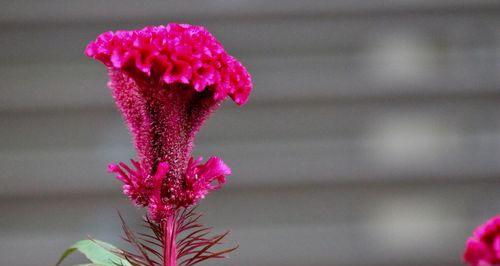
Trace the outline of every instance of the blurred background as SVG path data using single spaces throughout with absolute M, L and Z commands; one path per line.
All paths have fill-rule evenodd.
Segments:
M 229 100 L 201 130 L 194 153 L 200 155 L 218 154 L 234 169 L 228 185 L 202 202 L 206 224 L 214 226 L 216 231 L 232 230 L 231 240 L 241 245 L 231 259 L 206 265 L 373 266 L 377 265 L 434 266 L 461 265 L 461 255 L 465 240 L 475 226 L 500 210 L 500 2 L 481 0 L 329 0 L 304 1 L 296 0 L 186 0 L 182 1 L 84 0 L 67 1 L 1 0 L 0 9 L 0 266 L 53 265 L 64 249 L 87 234 L 123 246 L 116 209 L 122 212 L 131 225 L 138 226 L 140 214 L 120 192 L 120 183 L 105 171 L 107 164 L 135 157 L 130 138 L 106 86 L 107 78 L 104 66 L 83 56 L 84 47 L 100 33 L 109 30 L 138 28 L 151 24 L 165 24 L 171 21 L 205 25 L 225 45 L 226 49 L 246 65 L 254 77 L 254 91 L 247 106 L 239 108 Z M 66 265 L 84 261 L 83 256 L 75 255 Z

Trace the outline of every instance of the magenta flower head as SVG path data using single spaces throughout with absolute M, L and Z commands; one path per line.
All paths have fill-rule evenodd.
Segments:
M 245 104 L 252 89 L 251 77 L 241 63 L 226 53 L 222 46 L 204 27 L 171 23 L 165 26 L 149 27 L 140 30 L 105 32 L 87 46 L 84 54 L 102 62 L 107 67 L 110 80 L 108 84 L 117 105 L 133 137 L 138 157 L 128 165 L 124 163 L 110 164 L 109 169 L 123 184 L 123 191 L 136 205 L 148 208 L 148 214 L 144 216 L 144 224 L 151 232 L 137 235 L 126 224 L 122 216 L 123 238 L 133 247 L 134 251 L 119 249 L 110 244 L 93 239 L 79 241 L 63 253 L 57 266 L 73 251 L 78 250 L 86 255 L 93 265 L 156 266 L 192 266 L 207 260 L 223 258 L 238 247 L 218 249 L 229 232 L 211 235 L 211 229 L 198 222 L 201 215 L 191 207 L 213 190 L 219 189 L 226 181 L 226 177 L 231 174 L 231 170 L 220 158 L 213 156 L 203 163 L 201 157 L 195 160 L 191 155 L 196 134 L 207 118 L 229 96 L 239 105 Z
M 463 257 L 464 261 L 471 266 L 496 266 L 500 265 L 500 216 L 497 215 L 475 229 L 472 236 L 466 241 L 466 248 Z
M 154 220 L 160 221 L 177 209 L 194 204 L 212 190 L 218 189 L 225 181 L 225 177 L 231 173 L 230 169 L 219 157 L 212 157 L 203 164 L 201 158 L 194 160 L 191 156 L 195 135 L 208 117 L 229 96 L 240 106 L 247 102 L 252 86 L 250 75 L 239 61 L 227 54 L 222 46 L 204 27 L 171 23 L 165 26 L 147 27 L 140 30 L 108 32 L 102 34 L 87 46 L 85 54 L 102 62 L 107 67 L 110 80 L 109 85 L 116 103 L 132 133 L 139 160 L 131 160 L 131 167 L 123 163 L 109 165 L 109 171 L 115 173 L 118 179 L 122 181 L 124 193 L 137 205 L 147 207 Z

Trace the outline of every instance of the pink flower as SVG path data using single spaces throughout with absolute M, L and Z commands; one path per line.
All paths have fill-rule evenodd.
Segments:
M 150 178 L 148 178 L 148 174 L 144 172 L 144 170 L 138 162 L 131 160 L 132 165 L 134 165 L 135 171 L 122 162 L 118 164 L 108 164 L 108 172 L 116 174 L 116 178 L 124 183 L 123 187 L 123 191 L 136 205 L 141 206 L 148 206 L 150 194 L 153 187 Z
M 149 208 L 149 212 L 154 219 L 161 219 L 164 213 L 167 213 L 180 206 L 184 207 L 192 205 L 203 199 L 208 192 L 219 189 L 226 181 L 225 177 L 231 174 L 231 169 L 220 159 L 216 157 L 210 158 L 205 164 L 201 164 L 202 158 L 197 159 L 195 162 L 192 157 L 189 161 L 185 176 L 184 183 L 185 184 L 182 188 L 176 189 L 176 184 L 170 184 L 171 180 L 167 180 L 168 191 L 176 196 L 166 198 L 161 195 L 158 190 L 150 197 Z M 155 187 L 162 184 L 162 174 L 158 174 L 152 178 L 156 183 Z
M 204 164 L 200 164 L 202 157 L 201 157 L 194 161 L 192 157 L 189 162 L 186 174 L 187 193 L 187 197 L 194 202 L 205 197 L 205 196 L 209 191 L 219 189 L 226 181 L 225 176 L 230 175 L 232 170 L 220 159 L 216 157 L 212 157 Z
M 111 173 L 115 173 L 117 178 L 124 183 L 123 188 L 123 193 L 129 196 L 134 203 L 139 206 L 148 206 L 154 193 L 156 188 L 161 186 L 161 181 L 169 170 L 169 166 L 168 163 L 160 163 L 155 174 L 151 175 L 144 171 L 143 167 L 137 161 L 131 160 L 132 165 L 134 165 L 135 171 L 122 162 L 118 164 L 108 164 L 108 171 Z
M 160 219 L 176 208 L 189 206 L 205 196 L 209 191 L 219 188 L 231 171 L 220 159 L 213 157 L 204 164 L 200 164 L 200 160 L 193 161 L 191 156 L 195 135 L 208 117 L 229 96 L 239 105 L 245 104 L 252 89 L 251 77 L 241 63 L 226 53 L 222 45 L 203 27 L 171 23 L 166 26 L 148 27 L 140 30 L 107 32 L 102 34 L 86 48 L 85 54 L 102 62 L 107 66 L 110 79 L 109 85 L 116 103 L 122 114 L 133 136 L 139 160 L 132 162 L 135 170 L 122 163 L 110 165 L 109 169 L 124 183 L 123 190 L 135 204 L 149 208 L 151 215 Z
M 466 248 L 463 257 L 464 261 L 471 266 L 496 266 L 500 265 L 500 216 L 495 216 L 483 224 L 476 228 L 472 236 L 466 241 Z
M 103 33 L 94 41 L 88 45 L 85 51 L 86 55 L 102 62 L 110 68 L 123 70 L 135 78 L 167 84 L 183 84 L 190 85 L 189 88 L 201 92 L 208 89 L 215 99 L 224 99 L 228 94 L 239 105 L 245 104 L 252 88 L 250 76 L 242 64 L 226 53 L 222 45 L 203 27 L 184 24 L 171 23 L 165 26 L 147 27 L 140 30 L 108 32 Z

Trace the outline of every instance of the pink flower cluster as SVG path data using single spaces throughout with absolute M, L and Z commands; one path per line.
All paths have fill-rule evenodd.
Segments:
M 108 32 L 103 33 L 93 42 L 88 45 L 85 51 L 86 55 L 102 62 L 107 66 L 117 69 L 124 69 L 136 75 L 142 75 L 146 78 L 159 79 L 167 84 L 179 83 L 189 85 L 195 90 L 200 92 L 206 89 L 213 91 L 213 95 L 216 100 L 223 99 L 228 95 L 239 105 L 245 104 L 252 88 L 251 77 L 241 63 L 226 53 L 222 45 L 203 27 L 184 24 L 171 23 L 165 26 L 149 27 L 140 30 Z
M 116 174 L 116 177 L 124 183 L 123 188 L 124 193 L 138 206 L 149 207 L 149 212 L 153 219 L 159 220 L 172 210 L 179 207 L 186 207 L 196 203 L 211 191 L 219 189 L 226 181 L 225 177 L 231 174 L 231 169 L 220 159 L 216 157 L 210 158 L 205 164 L 201 164 L 202 157 L 195 161 L 191 158 L 188 165 L 185 178 L 185 186 L 180 190 L 176 190 L 171 187 L 168 188 L 171 193 L 173 197 L 164 197 L 162 191 L 164 179 L 170 168 L 167 162 L 159 163 L 155 175 L 151 175 L 146 172 L 138 161 L 130 160 L 135 169 L 132 169 L 122 162 L 118 164 L 110 164 L 108 167 L 109 172 Z
M 160 166 L 161 171 L 157 171 L 154 176 L 150 176 L 144 169 L 139 162 L 131 159 L 131 163 L 135 169 L 135 170 L 126 165 L 125 163 L 121 162 L 118 164 L 108 164 L 108 172 L 115 173 L 117 179 L 118 179 L 124 183 L 123 187 L 123 191 L 136 205 L 141 206 L 147 206 L 149 202 L 153 188 L 154 188 L 153 183 L 154 177 L 162 174 L 164 175 L 168 169 L 168 164 Z
M 192 157 L 188 164 L 186 175 L 186 186 L 187 184 L 186 196 L 190 201 L 195 202 L 204 198 L 209 191 L 219 189 L 226 181 L 225 176 L 230 175 L 232 170 L 220 159 L 216 157 L 212 157 L 204 164 L 200 164 L 203 159 L 204 158 L 200 157 L 195 162 Z
M 109 83 L 114 99 L 126 122 L 133 136 L 139 159 L 131 161 L 132 168 L 123 163 L 109 165 L 109 171 L 116 174 L 117 178 L 123 182 L 123 191 L 138 206 L 148 207 L 149 213 L 155 220 L 161 220 L 174 213 L 177 208 L 189 206 L 196 203 L 209 192 L 220 188 L 231 171 L 221 159 L 214 156 L 202 165 L 201 158 L 195 161 L 191 156 L 195 135 L 212 112 L 218 108 L 226 96 L 230 96 L 237 104 L 242 105 L 246 102 L 252 87 L 250 76 L 240 62 L 226 53 L 220 43 L 203 27 L 171 23 L 166 26 L 148 27 L 141 30 L 109 32 L 104 33 L 88 45 L 85 54 L 102 62 L 108 67 Z
M 476 228 L 472 236 L 466 241 L 466 248 L 463 257 L 464 261 L 471 266 L 500 266 L 500 216 L 495 216 L 483 224 Z

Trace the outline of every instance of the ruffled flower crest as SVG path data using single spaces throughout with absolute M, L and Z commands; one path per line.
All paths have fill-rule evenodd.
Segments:
M 177 83 L 189 85 L 193 89 L 199 92 L 206 90 L 212 91 L 214 99 L 223 100 L 228 95 L 239 105 L 245 104 L 252 88 L 251 77 L 241 63 L 226 53 L 222 45 L 203 27 L 184 24 L 171 23 L 165 26 L 147 27 L 140 30 L 108 32 L 102 34 L 93 42 L 88 45 L 85 51 L 86 55 L 102 62 L 110 68 L 125 70 L 130 74 L 144 78 L 151 81 L 161 81 L 165 84 L 173 84 Z

